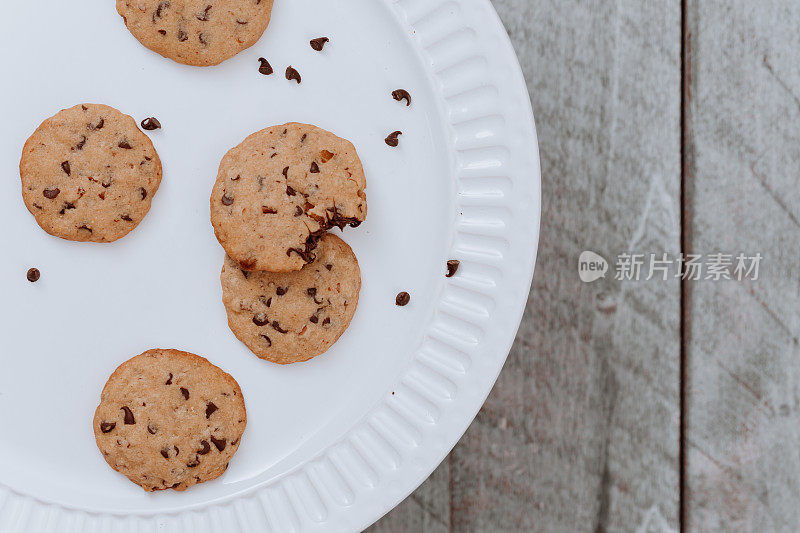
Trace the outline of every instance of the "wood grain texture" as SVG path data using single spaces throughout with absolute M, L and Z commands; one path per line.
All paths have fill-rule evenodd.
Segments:
M 684 510 L 689 531 L 799 531 L 800 525 L 797 496 L 800 492 L 800 346 L 800 273 L 796 267 L 800 252 L 800 199 L 796 182 L 800 171 L 800 53 L 800 3 L 780 0 L 711 2 L 690 0 L 688 9 L 691 80 L 688 106 L 690 133 L 688 149 L 694 178 L 689 187 L 687 211 L 692 223 L 690 247 L 693 253 L 764 253 L 758 282 L 694 282 L 689 285 L 688 311 L 691 325 L 687 337 L 688 372 L 687 395 L 687 496 Z
M 615 282 L 613 276 L 585 286 L 577 276 L 577 259 L 582 250 L 591 249 L 612 261 L 622 251 L 678 253 L 680 236 L 680 1 L 494 0 L 523 65 L 537 118 L 542 158 L 544 211 L 538 265 L 525 317 L 508 362 L 483 410 L 451 455 L 447 485 L 441 467 L 436 478 L 375 526 L 376 531 L 439 531 L 435 516 L 447 516 L 450 531 L 670 531 L 678 528 L 679 329 L 679 281 Z M 446 505 L 450 513 L 430 512 Z

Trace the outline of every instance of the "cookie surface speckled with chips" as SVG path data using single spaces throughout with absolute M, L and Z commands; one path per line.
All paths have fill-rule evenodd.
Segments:
M 102 392 L 100 405 L 96 409 L 93 424 L 97 445 L 109 465 L 148 492 L 169 489 L 183 490 L 195 484 L 215 479 L 223 474 L 239 446 L 247 421 L 244 399 L 238 383 L 229 375 L 202 357 L 177 350 L 154 349 L 135 357 L 120 365 L 110 377 Z
M 37 222 L 47 233 L 67 240 L 106 243 L 117 240 L 134 230 L 149 211 L 162 179 L 162 165 L 152 142 L 138 127 L 134 119 L 106 105 L 83 104 L 62 111 L 42 123 L 24 145 L 20 166 L 23 200 Z
M 217 238 L 228 254 L 246 270 L 277 272 L 297 271 L 314 259 L 317 242 L 331 228 L 358 227 L 367 217 L 366 180 L 362 164 L 352 143 L 318 127 L 306 124 L 290 123 L 265 129 L 250 136 L 226 154 L 221 163 L 211 198 L 211 218 Z
M 194 66 L 210 66 L 219 64 L 255 44 L 267 28 L 271 15 L 273 0 L 117 0 L 117 11 L 123 18 L 128 29 L 141 44 L 163 56 L 183 64 Z
M 309 360 L 327 351 L 347 329 L 357 309 L 361 280 L 358 262 L 351 248 L 335 235 L 327 234 L 319 241 L 316 260 L 294 273 L 246 272 L 228 256 L 225 261 L 221 276 L 223 291 L 223 302 L 227 311 L 229 326 L 236 336 L 258 357 L 280 364 L 287 364 Z

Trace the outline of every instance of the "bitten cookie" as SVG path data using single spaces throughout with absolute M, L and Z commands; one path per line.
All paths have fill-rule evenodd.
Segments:
M 358 304 L 361 281 L 358 262 L 350 247 L 339 238 L 327 233 L 319 242 L 316 260 L 298 272 L 284 273 L 250 272 L 242 270 L 236 262 L 227 256 L 221 275 L 223 298 L 230 328 L 239 339 L 259 357 L 280 364 L 287 364 L 309 360 L 327 351 L 347 329 L 355 313 Z
M 156 349 L 137 356 L 119 366 L 106 383 L 94 419 L 94 431 L 97 444 L 108 464 L 147 491 L 170 489 L 184 490 L 192 485 L 217 478 L 224 472 L 237 449 L 247 421 L 244 400 L 238 384 L 232 377 L 202 357 L 181 351 Z
M 83 104 L 64 110 L 44 121 L 24 145 L 20 166 L 23 200 L 37 222 L 47 233 L 67 240 L 105 243 L 114 241 L 128 234 L 140 223 L 150 209 L 152 200 L 160 185 L 162 174 L 161 162 L 150 139 L 138 128 L 133 118 L 105 105 Z
M 367 216 L 366 180 L 361 162 L 354 147 L 350 142 L 312 125 L 291 123 L 266 129 L 250 136 L 242 143 L 228 152 L 222 161 L 211 199 L 211 219 L 218 239 L 229 255 L 246 270 L 277 272 L 297 271 L 314 260 L 317 241 L 332 227 L 358 226 Z
M 163 56 L 183 64 L 195 66 L 209 66 L 221 63 L 255 44 L 266 30 L 270 20 L 273 0 L 117 0 L 117 11 L 123 18 L 128 29 L 141 44 Z

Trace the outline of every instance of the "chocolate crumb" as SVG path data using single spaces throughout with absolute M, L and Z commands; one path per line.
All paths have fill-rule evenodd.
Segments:
M 447 272 L 446 277 L 449 278 L 453 277 L 456 273 L 460 265 L 460 261 L 456 260 L 447 260 Z
M 266 76 L 273 74 L 274 71 L 267 59 L 262 57 L 257 60 L 261 63 L 258 69 L 261 74 Z
M 316 51 L 322 51 L 326 43 L 330 41 L 330 39 L 326 37 L 319 37 L 321 38 L 312 39 L 310 42 L 310 46 Z
M 285 75 L 287 80 L 291 81 L 295 81 L 300 84 L 302 80 L 301 76 L 298 71 L 291 66 L 287 67 Z
M 32 283 L 36 282 L 40 279 L 41 275 L 40 271 L 36 268 L 30 268 L 27 273 L 27 280 Z
M 141 123 L 142 128 L 147 131 L 151 131 L 161 129 L 162 126 L 159 120 L 154 117 L 145 118 Z
M 411 105 L 411 95 L 407 90 L 403 89 L 399 89 L 392 92 L 392 95 L 395 100 L 399 102 L 405 100 L 407 107 Z
M 388 146 L 392 147 L 396 147 L 399 145 L 399 141 L 398 136 L 403 134 L 402 133 L 401 131 L 395 131 L 386 137 L 385 141 Z
M 402 292 L 397 295 L 396 300 L 396 305 L 402 307 L 407 305 L 410 301 L 410 294 L 407 292 Z

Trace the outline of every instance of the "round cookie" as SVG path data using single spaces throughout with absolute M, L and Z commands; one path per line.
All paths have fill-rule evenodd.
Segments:
M 152 200 L 160 185 L 162 174 L 161 162 L 150 139 L 138 128 L 133 118 L 105 105 L 83 104 L 62 111 L 42 123 L 24 145 L 20 166 L 23 200 L 37 222 L 47 233 L 67 240 L 105 243 L 114 241 L 128 234 L 140 223 L 150 209 Z
M 314 250 L 320 237 L 333 227 L 358 226 L 367 216 L 366 180 L 361 162 L 353 144 L 313 125 L 290 123 L 259 131 L 228 152 L 222 160 L 211 198 L 211 219 L 218 239 L 230 257 L 239 263 L 245 270 L 277 272 L 297 271 L 315 259 Z
M 141 44 L 163 56 L 183 64 L 195 66 L 207 66 L 216 65 L 252 46 L 258 41 L 268 26 L 271 15 L 273 0 L 117 0 L 117 11 L 123 18 L 128 29 Z
M 244 400 L 238 384 L 232 377 L 202 357 L 175 350 L 154 349 L 135 357 L 120 365 L 110 377 L 102 392 L 100 404 L 96 410 L 93 423 L 96 442 L 105 459 L 111 467 L 148 491 L 169 489 L 184 490 L 192 485 L 217 478 L 224 472 L 238 447 L 247 422 Z
M 229 326 L 236 336 L 259 357 L 280 364 L 287 364 L 309 360 L 327 351 L 347 329 L 355 313 L 358 304 L 361 281 L 358 262 L 350 247 L 339 238 L 327 233 L 319 242 L 316 260 L 297 272 L 285 273 L 249 272 L 242 270 L 236 262 L 227 256 L 222 272 L 223 301 L 227 312 Z

